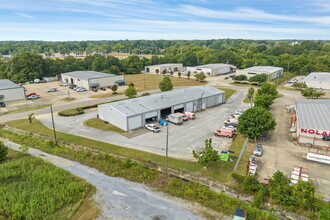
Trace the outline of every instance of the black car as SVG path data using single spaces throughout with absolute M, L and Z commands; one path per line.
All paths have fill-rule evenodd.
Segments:
M 72 85 L 68 88 L 71 89 L 73 89 L 77 87 L 76 85 Z
M 228 77 L 223 78 L 226 80 L 230 78 Z
M 105 91 L 106 91 L 106 88 L 100 88 L 100 90 Z
M 237 125 L 236 123 L 225 123 L 225 125 L 226 127 L 231 126 L 235 127 L 236 129 Z
M 4 102 L 0 102 L 0 107 L 2 108 L 6 107 L 6 104 Z

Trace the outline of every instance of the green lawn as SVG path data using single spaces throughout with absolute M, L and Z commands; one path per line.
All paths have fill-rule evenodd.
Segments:
M 60 169 L 48 162 L 43 161 L 42 159 L 30 156 L 10 149 L 6 161 L 0 164 L 0 214 L 0 218 L 9 219 L 72 219 L 87 195 L 93 188 L 90 184 L 64 170 Z
M 163 79 L 163 75 L 145 74 L 128 74 L 126 75 L 125 76 L 126 84 L 128 85 L 131 83 L 133 83 L 138 91 L 143 91 L 147 90 L 158 89 L 159 87 L 159 82 Z M 194 79 L 188 79 L 184 77 L 180 78 L 176 77 L 170 77 L 173 85 L 174 87 L 187 86 L 192 86 L 205 85 L 206 83 L 207 82 L 202 82 L 204 83 L 199 82 Z M 145 87 L 143 86 L 146 85 Z
M 225 99 L 228 100 L 236 91 L 236 90 L 228 88 L 217 88 L 219 89 L 225 92 L 226 92 Z
M 83 137 L 73 135 L 60 132 L 56 132 L 58 139 L 66 143 L 70 143 L 100 150 L 108 153 L 121 156 L 139 161 L 143 164 L 155 165 L 159 166 L 164 167 L 165 163 L 165 157 L 160 155 L 147 152 L 124 147 L 99 141 L 94 140 Z M 169 168 L 184 172 L 188 172 L 194 174 L 198 174 L 217 181 L 223 182 L 227 182 L 231 180 L 231 173 L 233 169 L 235 162 L 227 162 L 220 161 L 212 164 L 208 169 L 204 169 L 203 166 L 194 161 L 189 161 L 172 158 L 169 158 Z M 6 122 L 7 125 L 13 127 L 23 130 L 42 135 L 49 137 L 53 137 L 53 131 L 47 127 L 43 125 L 40 121 L 34 119 L 32 124 L 29 124 L 28 119 L 22 119 Z M 237 156 L 233 156 L 234 161 L 237 159 Z
M 111 93 L 113 92 L 109 90 L 108 92 L 104 93 L 91 96 L 89 97 L 92 98 L 104 98 L 113 96 L 125 94 L 121 92 L 119 92 L 115 94 Z
M 99 129 L 115 132 L 120 133 L 124 133 L 125 131 L 111 124 L 108 124 L 104 123 L 104 121 L 98 118 L 93 118 L 88 120 L 83 123 L 86 127 L 87 126 Z
M 42 105 L 35 107 L 26 108 L 22 109 L 19 109 L 7 112 L 6 114 L 16 113 L 28 111 L 33 110 L 35 110 L 51 106 L 51 104 L 44 104 L 46 105 Z

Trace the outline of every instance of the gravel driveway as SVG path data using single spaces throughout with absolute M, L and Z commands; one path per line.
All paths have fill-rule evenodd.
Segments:
M 102 213 L 102 216 L 98 219 L 148 219 L 173 220 L 178 219 L 183 220 L 198 219 L 202 219 L 202 218 L 192 213 L 193 209 L 196 213 L 198 209 L 197 205 L 188 204 L 184 201 L 179 199 L 161 195 L 160 193 L 153 192 L 151 189 L 141 184 L 130 182 L 124 179 L 115 177 L 110 177 L 93 168 L 88 167 L 67 159 L 49 154 L 33 148 L 29 148 L 29 153 L 34 156 L 38 157 L 42 154 L 41 158 L 85 180 L 96 187 L 97 191 L 94 197 L 95 201 L 98 203 Z M 20 145 L 17 144 L 5 139 L 1 139 L 10 149 L 18 150 Z

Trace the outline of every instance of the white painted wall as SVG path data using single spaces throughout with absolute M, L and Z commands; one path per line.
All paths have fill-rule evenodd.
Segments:
M 0 95 L 2 95 L 5 97 L 1 100 L 5 102 L 7 101 L 11 101 L 25 99 L 25 95 L 24 88 L 21 87 L 19 88 L 8 89 L 0 90 Z
M 136 115 L 138 116 L 134 116 L 127 118 L 128 124 L 128 130 L 131 130 L 142 127 L 143 125 L 142 123 L 142 119 L 141 115 Z
M 109 122 L 109 123 L 126 131 L 127 131 L 126 117 L 115 109 L 108 106 L 98 106 L 98 111 L 99 117 L 101 120 Z

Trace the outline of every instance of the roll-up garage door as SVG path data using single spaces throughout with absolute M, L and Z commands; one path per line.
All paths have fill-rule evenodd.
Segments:
M 188 102 L 190 103 L 186 103 L 186 111 L 191 112 L 193 111 L 193 102 Z
M 141 127 L 142 127 L 142 122 L 141 115 L 137 115 L 139 116 L 136 116 L 128 118 L 128 129 L 131 130 Z
M 157 116 L 157 111 L 155 111 L 151 112 L 145 113 L 145 119 L 155 117 Z
M 173 107 L 175 109 L 173 110 L 179 109 L 184 107 L 184 105 L 182 104 L 178 105 L 177 105 Z

